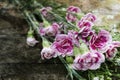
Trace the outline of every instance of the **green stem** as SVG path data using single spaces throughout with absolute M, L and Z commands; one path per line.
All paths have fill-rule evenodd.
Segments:
M 27 21 L 30 26 L 32 26 L 32 27 L 36 32 L 37 33 L 39 34 L 39 30 L 38 25 L 33 22 L 34 21 L 36 21 L 37 23 L 37 21 L 32 14 L 32 12 L 30 16 L 30 13 L 27 11 L 22 12 L 24 13 L 24 17 L 25 16 Z M 65 66 L 72 80 L 73 80 L 73 75 L 79 80 L 86 80 L 82 78 L 74 69 L 70 68 L 68 64 L 66 62 L 63 57 L 59 56 L 59 58 Z M 66 22 L 64 23 L 73 28 L 76 28 L 78 31 L 78 29 L 75 25 L 71 23 L 68 23 L 64 20 L 66 19 L 64 19 L 60 16 L 52 12 L 51 12 L 56 18 L 63 22 Z M 23 5 L 21 4 L 20 3 L 18 0 L 15 0 L 15 3 L 21 6 Z M 42 5 L 39 6 L 44 7 Z M 30 21 L 30 22 L 29 23 L 29 21 Z
M 69 76 L 70 74 L 71 80 L 73 80 L 73 78 L 71 70 L 64 59 L 62 58 L 64 57 L 59 56 L 59 58 L 66 68 L 68 72 Z
M 106 63 L 104 63 L 105 66 L 107 71 L 106 72 L 107 74 L 111 76 L 112 75 Z
M 50 13 L 54 15 L 54 17 L 55 17 L 59 20 L 63 22 L 67 25 L 73 29 L 74 27 L 74 29 L 79 30 L 79 28 L 75 27 L 77 26 L 69 22 L 66 22 L 66 20 L 62 18 L 62 17 L 55 13 L 51 11 L 49 11 Z M 39 3 L 40 7 L 43 8 L 44 6 L 43 5 Z
M 39 34 L 39 30 L 38 25 L 36 25 L 33 21 L 31 17 L 27 11 L 24 11 L 24 13 L 26 17 L 29 21 L 28 22 L 30 21 L 32 26 L 35 31 Z
M 54 14 L 56 13 L 50 11 L 50 13 L 51 13 L 58 19 L 63 22 L 70 27 L 75 28 L 77 30 L 79 29 L 75 26 L 77 25 L 75 25 L 70 22 L 66 22 L 65 19 L 64 19 L 60 16 L 58 14 Z
M 79 80 L 86 80 L 78 74 L 74 69 L 70 68 L 66 61 L 62 58 L 64 57 L 59 56 L 59 58 L 62 62 L 66 68 L 67 70 L 70 75 L 71 79 L 73 80 L 73 76 L 71 75 L 73 75 Z

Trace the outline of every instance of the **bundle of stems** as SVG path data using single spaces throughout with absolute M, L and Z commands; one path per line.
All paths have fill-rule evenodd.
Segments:
M 15 4 L 13 5 L 18 5 L 19 8 L 21 12 L 24 16 L 29 25 L 30 28 L 34 30 L 38 35 L 39 33 L 39 23 L 33 13 L 34 12 L 32 12 L 26 8 L 22 8 L 26 5 L 22 4 L 22 0 L 21 1 L 21 2 L 18 0 L 13 0 L 12 4 L 13 3 Z M 70 76 L 71 80 L 75 79 L 73 78 L 75 77 L 79 80 L 86 80 L 78 74 L 77 71 L 76 71 L 69 66 L 69 65 L 63 57 L 59 56 L 59 58 L 64 65 L 68 72 L 68 76 Z M 66 22 L 65 19 L 64 19 L 60 16 L 59 15 L 54 13 L 55 12 L 49 12 L 54 15 L 54 17 L 61 21 L 62 22 L 66 23 L 65 24 L 70 26 L 71 27 L 75 27 L 75 25 L 71 23 Z M 39 3 L 36 2 L 36 0 L 29 0 L 29 1 L 38 5 L 39 6 L 38 10 L 39 10 L 39 8 L 45 7 Z M 41 15 L 39 11 L 37 11 L 39 13 L 39 17 L 41 17 Z M 28 4 L 28 8 L 29 6 L 30 5 L 34 5 L 32 4 Z M 39 37 L 41 37 L 40 35 Z

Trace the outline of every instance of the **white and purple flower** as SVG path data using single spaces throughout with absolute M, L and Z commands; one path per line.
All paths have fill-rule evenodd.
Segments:
M 28 39 L 25 41 L 27 41 L 27 45 L 32 46 L 32 47 L 36 45 L 39 41 L 38 41 L 33 37 L 31 36 L 26 38 Z
M 82 20 L 78 21 L 77 25 L 80 29 L 88 27 L 88 28 L 92 28 L 93 24 L 91 21 L 85 20 Z
M 96 16 L 91 13 L 86 14 L 83 18 L 82 16 L 82 19 L 77 22 L 77 25 L 80 29 L 79 33 L 81 38 L 84 42 L 88 43 L 88 37 L 90 37 L 94 34 L 94 30 L 92 30 L 92 28 L 94 24 L 92 23 L 96 20 Z
M 52 45 L 52 49 L 59 55 L 62 55 L 63 57 L 67 55 L 68 56 L 74 55 L 73 54 L 73 45 L 72 38 L 65 34 L 58 34 L 55 39 L 55 40 Z
M 97 50 L 102 53 L 105 53 L 107 51 L 109 43 L 110 45 L 112 41 L 112 38 L 109 32 L 105 30 L 101 30 L 98 34 L 97 36 L 96 34 L 92 35 L 92 36 L 90 40 L 90 41 L 89 45 L 91 50 Z
M 96 20 L 96 16 L 94 14 L 90 13 L 86 14 L 83 18 L 84 20 L 88 20 L 92 22 L 95 22 Z
M 76 22 L 77 20 L 77 18 L 75 14 L 82 12 L 81 11 L 79 7 L 71 6 L 69 7 L 68 7 L 66 15 L 66 20 L 69 22 Z
M 91 37 L 94 32 L 92 29 L 93 23 L 87 20 L 85 21 L 80 20 L 80 22 L 79 20 L 77 26 L 80 28 L 79 35 L 84 42 L 88 42 L 88 40 L 87 40 L 90 35 Z
M 54 50 L 49 47 L 48 48 L 46 47 L 42 49 L 41 53 L 41 57 L 44 61 L 44 59 L 49 59 L 57 57 L 57 55 L 54 51 Z
M 46 35 L 51 36 L 55 36 L 59 33 L 60 33 L 59 29 L 60 27 L 57 23 L 53 23 L 52 26 L 49 26 L 45 28 L 40 28 L 40 35 L 43 35 L 41 36 Z
M 73 64 L 73 68 L 77 70 L 83 70 L 84 71 L 90 69 L 91 70 L 95 70 L 99 68 L 101 64 L 102 63 L 106 60 L 105 59 L 104 55 L 98 52 L 90 52 L 83 54 L 76 57 Z
M 72 13 L 77 13 L 81 12 L 80 8 L 78 7 L 72 6 L 70 6 L 67 8 L 67 12 Z
M 113 41 L 111 45 L 109 45 L 108 49 L 105 54 L 106 54 L 106 58 L 110 60 L 112 60 L 116 55 L 117 51 L 117 47 L 120 47 L 120 42 L 118 41 Z
M 75 22 L 77 19 L 75 15 L 68 13 L 66 13 L 66 20 L 69 22 Z

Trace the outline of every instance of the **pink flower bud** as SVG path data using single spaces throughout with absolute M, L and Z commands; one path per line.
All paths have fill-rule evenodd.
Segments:
M 33 37 L 27 37 L 27 45 L 32 46 L 32 47 L 36 45 L 37 42 L 38 44 L 38 41 Z
M 46 59 L 50 59 L 54 57 L 54 58 L 57 57 L 56 52 L 55 54 L 54 50 L 49 47 L 50 48 L 43 48 L 41 52 L 41 57 L 43 60 Z

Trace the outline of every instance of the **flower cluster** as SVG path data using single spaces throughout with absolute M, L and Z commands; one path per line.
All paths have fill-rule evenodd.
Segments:
M 93 29 L 94 25 L 94 21 L 95 22 L 97 18 L 94 14 L 90 13 L 86 14 L 83 16 L 79 16 L 81 13 L 81 9 L 80 11 L 79 7 L 71 6 L 70 7 L 66 9 L 66 17 L 65 17 L 67 21 L 68 22 L 75 25 L 72 30 L 68 30 L 67 32 L 62 32 L 60 31 L 61 29 L 60 25 L 56 22 L 52 23 L 53 24 L 48 23 L 45 19 L 43 19 L 44 27 L 40 27 L 39 34 L 40 32 L 41 37 L 47 36 L 52 37 L 50 36 L 55 37 L 55 38 L 51 44 L 47 43 L 44 39 L 43 42 L 45 44 L 50 44 L 47 46 L 43 46 L 43 48 L 41 52 L 41 58 L 44 59 L 48 59 L 55 58 L 58 56 L 66 57 L 69 56 L 74 56 L 75 58 L 72 65 L 72 68 L 76 70 L 84 70 L 84 71 L 89 69 L 91 70 L 95 70 L 99 68 L 104 61 L 105 63 L 105 58 L 107 58 L 109 60 L 113 59 L 115 56 L 117 51 L 117 47 L 120 47 L 120 42 L 118 41 L 113 41 L 112 38 L 111 34 L 108 31 L 104 30 L 100 30 L 97 32 Z M 46 16 L 49 11 L 52 9 L 48 7 L 40 10 L 43 16 Z M 85 45 L 85 48 L 84 48 L 81 46 Z M 81 45 L 82 43 L 83 45 Z M 87 51 L 86 49 L 87 47 Z M 75 49 L 76 48 L 78 49 Z M 79 51 L 76 51 L 77 50 Z

